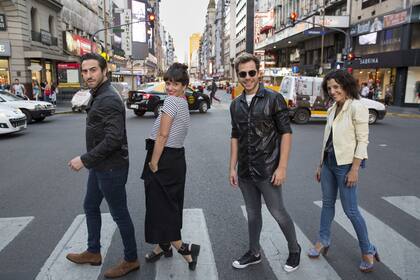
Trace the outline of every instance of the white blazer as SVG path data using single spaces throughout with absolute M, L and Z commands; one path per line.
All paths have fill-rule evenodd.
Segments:
M 334 120 L 334 118 L 337 107 L 335 102 L 332 107 L 328 109 L 327 119 L 327 123 L 325 127 L 321 156 L 321 160 L 320 164 L 322 164 L 324 157 L 324 150 L 332 128 L 333 134 L 332 138 L 334 150 L 337 162 L 337 165 L 351 164 L 354 158 L 363 159 L 368 159 L 367 151 L 369 130 L 369 126 L 368 122 L 369 118 L 369 113 L 367 108 L 362 104 L 360 100 L 353 99 L 349 99 L 345 101 L 342 109 Z

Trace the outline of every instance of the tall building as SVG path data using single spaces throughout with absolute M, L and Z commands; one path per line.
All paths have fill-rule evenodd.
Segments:
M 226 79 L 231 81 L 235 81 L 235 74 L 233 62 L 234 62 L 236 45 L 235 43 L 236 39 L 236 20 L 235 22 L 236 16 L 236 0 L 227 0 L 226 3 L 224 33 L 224 75 Z
M 195 33 L 190 36 L 189 41 L 189 52 L 188 61 L 190 76 L 193 78 L 197 78 L 198 74 L 198 67 L 199 63 L 198 59 L 198 55 L 200 44 L 201 34 L 199 33 Z
M 216 5 L 214 0 L 210 0 L 207 8 L 205 29 L 203 33 L 201 46 L 199 54 L 200 68 L 199 66 L 200 72 L 200 77 L 203 79 L 212 79 L 216 72 L 215 67 L 215 29 L 216 9 Z
M 216 11 L 215 26 L 215 40 L 214 44 L 215 50 L 214 57 L 215 65 L 214 69 L 215 75 L 221 80 L 224 76 L 224 38 L 224 33 L 225 11 L 225 0 L 218 0 L 217 5 Z

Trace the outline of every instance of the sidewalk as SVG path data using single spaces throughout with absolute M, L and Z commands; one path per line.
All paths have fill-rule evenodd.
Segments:
M 56 104 L 56 110 L 55 114 L 64 114 L 73 113 L 70 102 L 61 102 Z
M 420 119 L 420 111 L 419 107 L 406 107 L 392 106 L 388 106 L 387 109 L 387 115 L 394 116 L 396 116 L 406 118 L 416 118 Z

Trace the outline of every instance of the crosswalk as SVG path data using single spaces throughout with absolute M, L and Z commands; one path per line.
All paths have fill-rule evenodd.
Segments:
M 260 243 L 266 259 L 276 279 L 325 279 L 332 280 L 341 279 L 328 258 L 321 257 L 315 260 L 305 257 L 305 253 L 310 246 L 314 236 L 308 236 L 295 224 L 297 237 L 302 247 L 302 255 L 300 268 L 292 273 L 286 273 L 282 267 L 288 256 L 287 243 L 280 231 L 279 227 L 264 204 L 262 211 L 263 225 Z M 182 234 L 185 241 L 201 244 L 201 248 L 199 260 L 196 271 L 191 272 L 182 258 L 176 254 L 171 258 L 163 258 L 155 264 L 155 279 L 163 280 L 167 279 L 176 280 L 186 279 L 197 280 L 205 279 L 210 280 L 227 279 L 219 274 L 213 251 L 213 247 L 207 226 L 205 214 L 202 209 L 184 209 L 184 223 Z M 371 242 L 377 246 L 383 264 L 397 276 L 402 279 L 413 280 L 420 280 L 420 249 L 390 226 L 386 224 L 363 208 L 359 207 L 366 221 Z M 58 279 L 62 280 L 71 279 L 89 280 L 98 278 L 102 270 L 102 266 L 80 266 L 67 261 L 65 257 L 67 253 L 85 250 L 87 235 L 85 215 L 77 215 L 41 268 L 35 280 Z M 18 217 L 16 218 L 0 218 L 0 255 L 6 246 L 13 246 L 13 240 L 21 233 L 28 229 L 30 224 L 36 222 L 36 217 Z M 415 196 L 391 196 L 381 198 L 394 207 L 420 221 L 420 199 Z M 101 251 L 103 258 L 107 258 L 107 254 L 117 228 L 109 213 L 102 214 Z M 339 199 L 336 206 L 335 222 L 341 227 L 353 238 L 357 238 L 353 228 L 343 211 Z M 246 210 L 243 205 L 241 209 L 246 220 Z M 322 207 L 322 202 L 314 201 L 315 205 Z

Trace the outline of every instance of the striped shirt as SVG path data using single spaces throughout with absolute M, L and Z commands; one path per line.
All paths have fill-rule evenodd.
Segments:
M 190 127 L 190 117 L 188 105 L 187 101 L 181 97 L 172 96 L 168 96 L 165 100 L 161 111 L 169 115 L 173 120 L 170 130 L 167 142 L 164 147 L 178 148 L 182 148 L 184 145 L 184 141 L 188 132 L 188 128 Z M 161 119 L 161 112 L 158 117 L 155 121 L 153 127 L 152 132 L 149 138 L 155 140 L 159 131 Z

